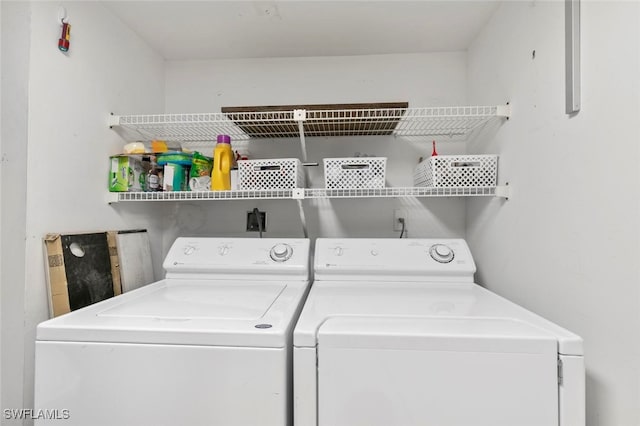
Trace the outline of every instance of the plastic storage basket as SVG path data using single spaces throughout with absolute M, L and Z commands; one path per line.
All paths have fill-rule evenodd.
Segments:
M 354 157 L 352 158 L 328 158 L 324 159 L 325 188 L 332 189 L 352 188 L 356 189 L 363 188 L 385 188 L 386 157 Z
M 300 159 L 291 158 L 289 159 L 272 159 L 250 160 L 238 160 L 239 190 L 245 190 L 276 189 L 284 189 L 303 188 L 305 184 L 305 177 Z
M 498 155 L 437 155 L 426 159 L 416 166 L 414 173 L 414 185 L 418 186 L 452 188 L 469 187 L 491 187 L 496 186 L 497 178 L 497 169 Z

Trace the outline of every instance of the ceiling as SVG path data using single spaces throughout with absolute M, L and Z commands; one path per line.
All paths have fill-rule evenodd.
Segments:
M 499 0 L 391 1 L 318 1 L 309 0 L 287 1 L 121 1 L 105 0 L 101 2 L 167 60 L 324 56 L 333 56 L 452 51 L 466 50 L 498 6 Z

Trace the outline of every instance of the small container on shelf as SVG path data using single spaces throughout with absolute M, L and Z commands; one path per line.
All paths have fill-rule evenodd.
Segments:
M 157 164 L 163 168 L 162 191 L 189 191 L 189 172 L 192 162 L 193 154 L 182 152 L 167 152 L 157 156 Z
M 158 165 L 156 162 L 155 157 L 151 157 L 152 159 L 150 164 L 150 168 L 147 175 L 147 183 L 145 191 L 150 192 L 158 192 L 163 190 L 163 173 L 164 175 L 163 167 Z
M 203 155 L 196 151 L 193 152 L 193 153 L 189 176 L 189 189 L 192 191 L 208 191 L 211 187 L 211 175 L 213 163 L 213 159 Z
M 156 160 L 159 166 L 163 166 L 168 163 L 177 164 L 187 167 L 191 166 L 193 153 L 191 153 L 176 151 L 171 151 L 169 152 L 163 153 L 156 156 Z
M 233 165 L 234 158 L 234 154 L 231 148 L 231 137 L 228 135 L 221 135 L 223 134 L 217 136 L 217 143 L 214 149 L 213 156 L 213 163 L 211 175 L 211 190 L 231 190 L 231 179 L 230 172 Z
M 163 171 L 163 184 L 162 189 L 167 192 L 174 191 L 189 191 L 188 184 L 189 171 L 188 167 L 182 165 L 177 163 L 165 163 Z
M 237 161 L 238 169 L 238 189 L 243 190 L 284 189 L 305 188 L 305 177 L 301 161 L 295 158 L 288 158 L 286 159 L 269 159 L 241 160 Z
M 324 158 L 324 167 L 325 187 L 328 189 L 364 189 L 385 188 L 386 163 L 387 157 L 348 157 L 346 158 Z
M 150 163 L 148 157 L 144 157 L 139 155 L 116 155 L 110 157 L 111 166 L 109 176 L 109 192 L 134 192 L 145 191 L 147 186 L 146 182 L 147 174 L 150 168 Z
M 497 180 L 497 171 L 498 155 L 436 155 L 426 159 L 418 164 L 414 171 L 414 185 L 418 187 L 463 188 L 492 187 L 496 186 Z

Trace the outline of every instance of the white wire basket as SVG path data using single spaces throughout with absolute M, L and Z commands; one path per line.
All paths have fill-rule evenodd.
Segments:
M 497 178 L 497 171 L 498 155 L 438 155 L 428 158 L 417 165 L 414 171 L 414 185 L 422 187 L 434 187 L 447 188 L 492 187 L 496 186 Z
M 372 188 L 385 188 L 386 157 L 353 157 L 351 158 L 324 158 L 324 165 L 325 187 L 329 189 L 349 189 Z
M 287 159 L 271 159 L 249 160 L 238 160 L 238 165 L 239 185 L 238 189 L 243 190 L 282 189 L 304 188 L 305 184 L 305 178 L 302 164 L 300 160 L 295 158 Z

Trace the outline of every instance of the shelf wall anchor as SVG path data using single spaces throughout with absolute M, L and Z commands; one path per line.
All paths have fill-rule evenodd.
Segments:
M 505 185 L 501 186 L 496 186 L 495 189 L 495 196 L 498 197 L 504 198 L 508 200 L 511 194 L 511 190 L 510 189 L 508 181 Z

